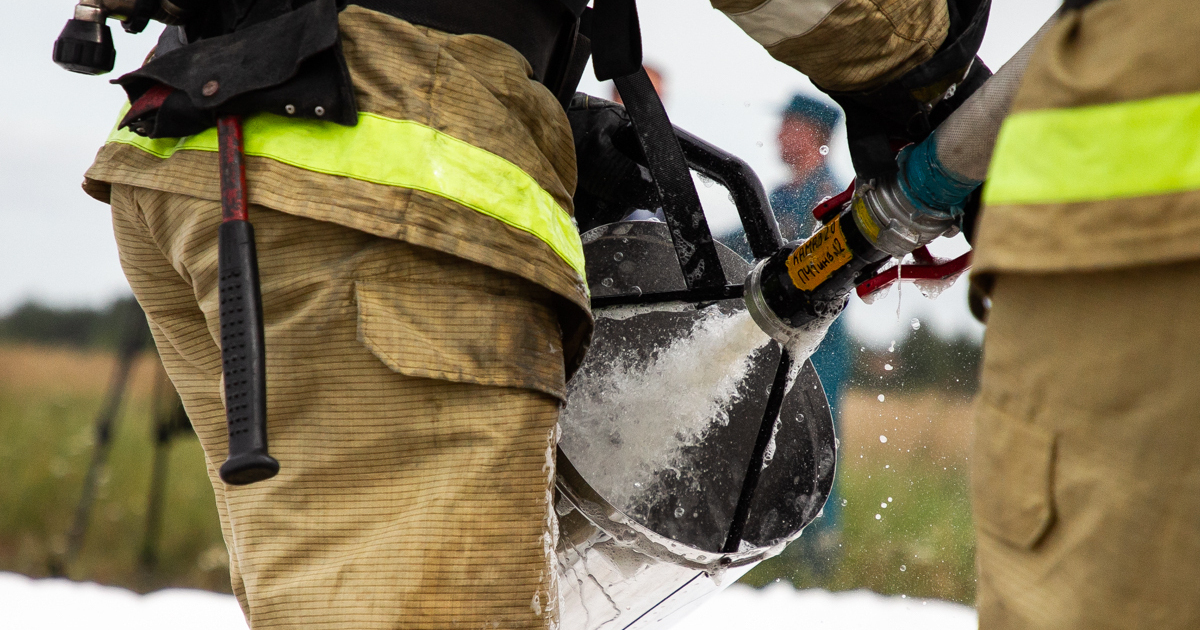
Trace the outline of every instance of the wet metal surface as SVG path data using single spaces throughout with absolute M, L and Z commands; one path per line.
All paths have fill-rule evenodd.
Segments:
M 835 447 L 830 414 L 821 385 L 810 363 L 806 362 L 783 403 L 770 461 L 763 471 L 739 552 L 720 554 L 731 521 L 781 351 L 772 343 L 753 351 L 750 365 L 727 409 L 728 423 L 713 422 L 700 436 L 681 440 L 671 462 L 658 466 L 639 465 L 619 438 L 602 448 L 582 447 L 580 420 L 564 413 L 559 453 L 558 508 L 560 519 L 559 564 L 563 628 L 572 630 L 664 627 L 677 613 L 733 581 L 794 538 L 820 511 L 832 485 Z M 685 286 L 665 223 L 623 222 L 598 228 L 583 235 L 588 276 L 594 296 L 677 290 Z M 649 361 L 659 349 L 688 334 L 703 315 L 695 306 L 669 303 L 642 307 L 618 307 L 597 311 L 597 334 L 582 370 L 601 370 L 622 356 Z M 722 264 L 731 283 L 743 282 L 750 265 L 719 244 Z M 734 315 L 745 309 L 741 300 L 726 300 L 709 306 Z M 664 387 L 660 404 L 667 405 L 691 393 Z M 607 487 L 618 469 L 623 482 L 632 479 L 638 489 Z M 576 378 L 569 396 L 589 395 L 574 390 L 583 379 Z

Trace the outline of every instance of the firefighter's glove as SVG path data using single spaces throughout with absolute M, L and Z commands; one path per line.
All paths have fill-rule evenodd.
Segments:
M 578 169 L 578 183 L 575 195 L 575 217 L 581 231 L 620 220 L 636 209 L 652 209 L 661 205 L 630 119 L 622 105 L 578 92 L 572 100 L 567 112 L 574 138 Z
M 942 45 L 932 58 L 893 81 L 872 90 L 859 92 L 840 92 L 825 90 L 845 111 L 849 146 L 856 174 L 861 182 L 897 173 L 896 154 L 905 145 L 921 142 L 991 76 L 991 72 L 976 55 L 986 27 L 990 0 L 949 0 L 950 23 L 949 31 Z

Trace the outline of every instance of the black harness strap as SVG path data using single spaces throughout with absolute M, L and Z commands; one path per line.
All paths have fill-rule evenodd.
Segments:
M 580 30 L 594 42 L 593 64 L 596 77 L 602 81 L 630 75 L 642 68 L 642 49 L 639 23 L 635 0 L 596 0 L 594 8 L 583 13 Z
M 614 80 L 629 114 L 660 197 L 666 220 L 688 289 L 719 287 L 725 286 L 725 276 L 683 152 L 663 106 L 644 68 L 640 68 L 634 73 Z

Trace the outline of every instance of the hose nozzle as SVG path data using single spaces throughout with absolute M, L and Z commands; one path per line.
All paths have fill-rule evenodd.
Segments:
M 745 284 L 744 299 L 747 309 L 755 323 L 771 338 L 786 346 L 798 331 L 782 319 L 769 307 L 763 293 L 762 280 L 763 269 L 769 259 L 761 259 L 754 267 L 747 277 Z
M 863 271 L 887 259 L 888 254 L 880 250 L 862 231 L 851 209 L 851 202 L 807 240 L 789 243 L 772 255 L 758 262 L 747 277 L 743 294 L 747 309 L 760 328 L 774 339 L 786 345 L 800 336 L 811 336 L 814 327 L 825 325 L 844 309 L 850 294 Z

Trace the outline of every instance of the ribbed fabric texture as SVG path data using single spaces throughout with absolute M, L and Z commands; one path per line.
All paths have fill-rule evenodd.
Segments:
M 1088 273 L 997 273 L 984 350 L 971 471 L 979 576 L 976 604 L 980 630 L 1189 630 L 1200 627 L 1200 422 L 1196 422 L 1200 399 L 1200 261 Z
M 767 51 L 776 59 L 806 74 L 816 84 L 826 90 L 851 91 L 871 89 L 897 78 L 932 57 L 945 38 L 949 27 L 949 15 L 946 0 L 842 0 L 813 26 L 801 29 L 781 40 L 779 33 L 790 28 L 776 20 L 763 21 L 758 29 L 750 22 L 746 33 L 766 44 Z M 714 7 L 730 15 L 752 11 L 788 16 L 808 13 L 806 5 L 820 5 L 821 9 L 830 3 L 825 0 L 710 0 Z M 760 28 L 771 33 L 759 33 Z
M 344 629 L 552 628 L 555 624 L 555 524 L 551 502 L 555 426 L 564 385 L 561 343 L 551 292 L 524 279 L 435 251 L 333 224 L 251 206 L 259 253 L 267 349 L 269 447 L 282 466 L 277 478 L 246 487 L 225 487 L 216 474 L 227 448 L 218 339 L 216 238 L 221 209 L 215 201 L 115 184 L 112 191 L 113 216 L 123 267 L 150 321 L 163 360 L 202 442 L 230 557 L 233 588 L 254 630 L 293 628 Z
M 557 200 L 562 212 L 571 212 L 575 178 L 575 156 L 568 122 L 560 104 L 546 88 L 529 78 L 529 65 L 512 47 L 481 35 L 449 35 L 352 5 L 340 13 L 342 42 L 360 110 L 396 119 L 416 121 L 486 150 L 519 166 Z M 471 209 L 430 193 L 307 171 L 268 158 L 247 157 L 250 201 L 282 212 L 333 223 L 448 253 L 526 278 L 564 297 L 557 304 L 570 366 L 576 364 L 590 335 L 591 325 L 585 281 L 545 243 L 529 233 L 511 227 Z M 121 183 L 219 201 L 216 154 L 184 150 L 164 160 L 127 145 L 107 144 L 87 174 L 86 191 L 107 202 L 109 183 Z
M 1171 103 L 1170 96 L 1200 92 L 1200 72 L 1195 61 L 1195 34 L 1200 31 L 1200 12 L 1187 0 L 1148 2 L 1109 0 L 1066 12 L 1038 44 L 1012 106 L 1014 126 L 1003 125 L 992 164 L 1001 169 L 1019 165 L 1029 175 L 1023 182 L 1000 182 L 1009 192 L 993 196 L 985 186 L 985 207 L 981 214 L 975 242 L 975 273 L 1015 271 L 1028 272 L 1093 271 L 1200 259 L 1200 190 L 1196 190 L 1193 164 L 1197 133 L 1188 109 L 1152 111 L 1156 103 Z M 1020 134 L 1020 124 L 1037 117 L 1060 117 L 1061 124 L 1047 124 L 1043 128 L 1060 135 L 1057 146 L 1034 135 Z M 1096 122 L 1094 131 L 1074 129 L 1097 112 L 1138 110 L 1138 102 L 1149 103 L 1150 109 L 1134 113 L 1127 124 L 1117 119 Z M 1031 200 L 1055 181 L 1069 178 L 1070 195 Z M 1141 186 L 1146 195 L 1114 194 L 1124 180 L 1129 191 Z M 1166 127 L 1155 134 L 1138 132 L 1139 127 Z M 1047 155 L 1061 156 L 1060 167 L 1045 159 Z M 1139 168 L 1152 171 L 1146 179 L 1135 177 Z M 1132 134 L 1128 143 L 1118 144 L 1124 134 Z

